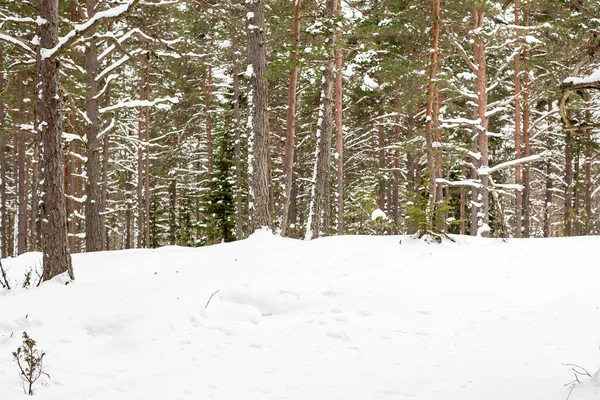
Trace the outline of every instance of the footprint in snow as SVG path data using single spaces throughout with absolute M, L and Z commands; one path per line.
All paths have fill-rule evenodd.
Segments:
M 326 334 L 330 337 L 344 341 L 348 341 L 347 342 L 351 341 L 348 335 L 347 335 L 343 332 L 329 332 Z

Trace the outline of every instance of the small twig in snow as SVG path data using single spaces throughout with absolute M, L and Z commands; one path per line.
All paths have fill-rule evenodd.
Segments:
M 219 289 L 213 293 L 212 294 L 209 299 L 205 306 L 205 310 L 207 308 L 211 301 L 214 295 L 215 295 L 221 290 Z
M 0 271 L 2 280 L 0 282 L 3 288 L 10 290 L 11 288 L 8 281 L 5 270 L 4 269 L 0 259 Z

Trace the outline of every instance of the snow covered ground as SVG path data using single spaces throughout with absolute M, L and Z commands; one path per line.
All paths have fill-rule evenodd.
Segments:
M 74 255 L 76 282 L 66 286 L 55 280 L 31 290 L 0 291 L 0 400 L 23 399 L 23 392 L 11 353 L 19 346 L 25 329 L 46 353 L 45 364 L 50 377 L 35 387 L 35 398 L 69 400 L 289 399 L 352 400 L 394 399 L 487 400 L 566 400 L 574 374 L 563 363 L 573 363 L 588 369 L 593 375 L 600 367 L 600 268 L 596 259 L 600 238 L 501 240 L 459 237 L 456 243 L 431 244 L 403 237 L 334 237 L 305 242 L 283 239 L 261 231 L 245 241 L 197 249 L 172 247 Z M 600 399 L 600 377 L 583 377 L 569 399 L 587 400 Z M 2 261 L 13 279 L 21 279 L 25 269 L 39 264 L 39 253 Z M 208 298 L 219 289 L 206 309 Z

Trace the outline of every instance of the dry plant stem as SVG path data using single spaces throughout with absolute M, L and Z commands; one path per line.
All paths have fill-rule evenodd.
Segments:
M 213 293 L 212 294 L 209 299 L 205 306 L 205 310 L 207 308 L 211 301 L 214 296 L 215 295 L 221 290 L 219 289 Z
M 11 288 L 7 278 L 6 273 L 2 265 L 1 260 L 0 262 L 0 272 L 2 280 L 0 280 L 0 285 L 2 285 L 2 287 L 7 289 L 10 290 Z

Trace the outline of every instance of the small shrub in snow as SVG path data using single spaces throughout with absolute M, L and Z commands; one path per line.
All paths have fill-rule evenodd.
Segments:
M 33 395 L 33 384 L 43 375 L 49 376 L 44 370 L 43 363 L 44 353 L 36 348 L 36 342 L 25 332 L 23 332 L 23 344 L 12 354 L 17 364 L 20 376 L 23 381 L 23 388 L 26 394 Z

